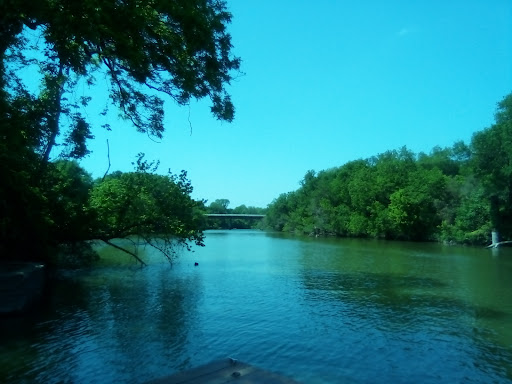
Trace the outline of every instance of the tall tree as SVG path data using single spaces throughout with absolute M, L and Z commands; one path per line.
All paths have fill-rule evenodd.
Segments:
M 508 237 L 512 237 L 512 93 L 499 102 L 495 118 L 495 124 L 488 128 L 473 135 L 471 146 L 473 154 L 472 159 L 475 175 L 482 181 L 490 206 L 491 224 L 495 230 Z

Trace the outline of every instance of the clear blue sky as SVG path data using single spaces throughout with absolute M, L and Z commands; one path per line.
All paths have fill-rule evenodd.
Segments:
M 469 142 L 473 133 L 492 124 L 497 102 L 512 91 L 512 0 L 393 1 L 279 0 L 228 0 L 228 6 L 234 17 L 230 27 L 235 54 L 241 57 L 243 74 L 234 81 L 230 89 L 236 108 L 235 122 L 219 123 L 209 114 L 209 102 L 192 103 L 190 107 L 179 107 L 168 101 L 165 140 L 155 143 L 122 121 L 108 117 L 114 131 L 95 130 L 96 139 L 90 143 L 93 153 L 81 163 L 94 177 L 102 176 L 107 167 L 106 138 L 110 142 L 111 170 L 130 171 L 137 152 L 145 152 L 148 159 L 161 159 L 161 172 L 187 170 L 195 189 L 193 196 L 211 201 L 220 198 L 230 199 L 232 208 L 239 205 L 265 206 L 280 194 L 297 189 L 302 178 L 309 169 L 322 170 L 404 146 L 415 152 L 429 152 L 435 145 L 450 146 L 457 140 Z

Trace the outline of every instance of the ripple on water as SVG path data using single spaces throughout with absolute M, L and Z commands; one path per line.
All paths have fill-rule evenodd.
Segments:
M 54 300 L 44 314 L 24 324 L 8 338 L 6 332 L 0 348 L 0 380 L 13 382 L 136 383 L 228 356 L 289 375 L 305 383 L 488 383 L 512 383 L 512 344 L 507 337 L 512 319 L 512 296 L 501 288 L 503 278 L 512 279 L 499 268 L 500 259 L 476 260 L 471 254 L 449 259 L 448 255 L 437 256 L 429 249 L 408 256 L 409 248 L 391 244 L 378 248 L 364 242 L 306 241 L 254 234 L 224 233 L 207 238 L 207 246 L 184 258 L 171 270 L 164 262 L 144 268 L 107 268 L 77 273 L 59 284 Z M 358 251 L 352 254 L 350 249 L 359 245 Z M 193 267 L 194 260 L 199 260 L 201 266 Z M 501 294 L 483 296 L 487 291 Z

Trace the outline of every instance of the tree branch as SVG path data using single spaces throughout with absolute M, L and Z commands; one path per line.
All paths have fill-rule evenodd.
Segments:
M 132 256 L 133 257 L 143 266 L 147 266 L 147 264 L 135 254 L 121 247 L 116 245 L 108 240 L 104 239 L 100 239 L 100 240 L 109 245 Z
M 148 87 L 148 88 L 167 95 L 172 98 L 175 102 L 181 105 L 183 104 L 182 102 L 181 104 L 177 96 L 173 94 L 171 90 L 166 90 L 160 87 L 156 86 L 153 85 L 146 81 L 145 83 L 144 81 L 144 85 Z
M 146 242 L 148 244 L 162 253 L 168 260 L 172 267 L 173 263 L 172 251 L 170 252 L 166 250 L 166 248 L 170 248 L 172 243 L 167 240 L 168 239 L 163 239 L 165 243 L 164 247 L 160 247 L 155 244 L 148 238 L 144 236 L 142 236 L 143 238 Z
M 62 62 L 59 62 L 59 68 L 58 73 L 55 77 L 55 89 L 49 89 L 49 93 L 53 92 L 53 101 L 54 105 L 53 110 L 49 110 L 50 117 L 47 124 L 50 132 L 49 138 L 48 136 L 47 140 L 46 147 L 43 153 L 43 165 L 47 164 L 49 160 L 50 153 L 55 144 L 56 139 L 59 133 L 59 122 L 60 116 L 62 112 L 61 107 L 62 96 L 64 92 L 64 84 L 67 79 L 68 78 L 64 78 L 63 71 L 64 70 Z
M 114 238 L 126 238 L 132 235 L 138 235 L 141 227 L 148 225 L 155 225 L 158 223 L 154 220 L 149 218 L 145 220 L 140 220 L 133 224 L 119 229 L 114 231 L 108 232 L 103 232 L 98 238 L 103 241 L 103 238 L 113 239 Z M 140 229 L 134 232 L 131 231 L 135 228 Z
M 126 104 L 129 102 L 125 93 L 126 92 L 118 76 L 117 72 L 115 68 L 115 63 L 110 59 L 106 57 L 103 57 L 103 62 L 106 66 L 109 71 L 112 80 L 118 88 L 117 94 L 119 95 L 119 106 L 123 111 L 126 116 L 130 119 L 136 128 L 143 129 L 134 119 L 131 112 L 126 109 Z M 111 90 L 115 93 L 117 91 Z
M 110 155 L 109 145 L 109 141 L 108 139 L 106 140 L 107 144 L 107 153 L 108 163 L 108 167 L 102 179 L 103 180 L 104 180 L 108 173 L 111 166 Z
M 511 244 L 512 242 L 512 241 L 500 241 L 502 242 L 497 242 L 487 246 L 486 248 L 497 248 L 501 246 L 502 245 L 507 244 Z

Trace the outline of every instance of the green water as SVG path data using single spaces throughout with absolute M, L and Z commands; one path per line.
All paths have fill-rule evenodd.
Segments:
M 213 231 L 207 233 L 205 248 L 195 248 L 195 253 L 184 253 L 171 269 L 166 261 L 149 250 L 140 251 L 149 262 L 149 267 L 141 268 L 135 264 L 115 265 L 107 262 L 100 268 L 67 273 L 51 287 L 54 294 L 36 316 L 0 320 L 0 382 L 138 383 L 229 356 L 278 372 L 305 383 L 512 383 L 512 253 L 510 249 L 490 250 L 465 247 L 342 239 L 304 239 L 255 231 Z

